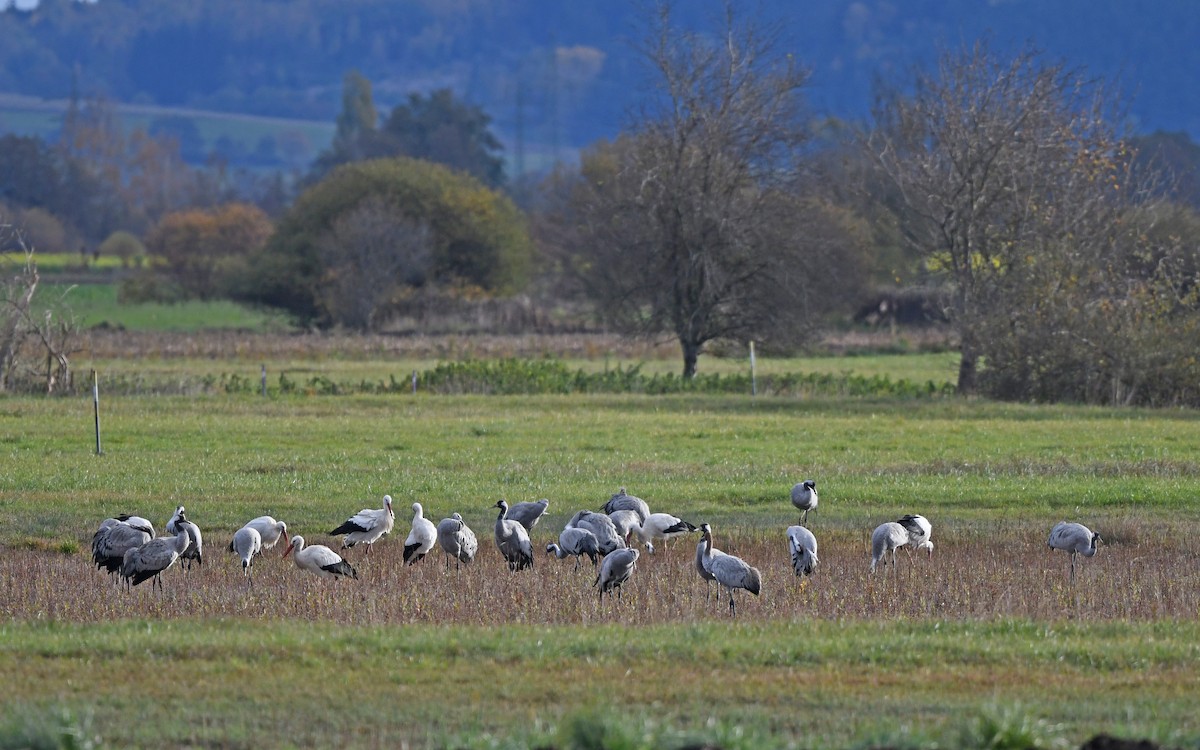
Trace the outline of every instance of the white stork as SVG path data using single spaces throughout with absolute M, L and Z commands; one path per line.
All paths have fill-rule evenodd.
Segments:
M 816 510 L 818 503 L 818 495 L 816 490 L 815 481 L 810 479 L 794 485 L 791 491 L 791 499 L 792 503 L 797 509 L 803 513 L 803 517 L 798 524 L 806 524 L 808 512 Z
M 329 533 L 334 536 L 345 535 L 342 544 L 342 549 L 350 548 L 359 543 L 367 544 L 367 554 L 369 554 L 370 546 L 391 531 L 394 525 L 395 517 L 392 507 L 392 499 L 389 494 L 383 497 L 384 505 L 383 509 L 362 509 Z
M 284 542 L 288 541 L 287 524 L 282 521 L 278 521 L 272 517 L 267 515 L 255 518 L 245 524 L 243 528 L 252 528 L 260 535 L 262 551 L 271 550 L 282 537 Z M 231 543 L 230 551 L 235 551 Z
M 306 546 L 305 541 L 301 535 L 292 535 L 289 545 L 282 554 L 284 558 L 294 552 L 293 558 L 300 569 L 325 579 L 335 579 L 339 577 L 359 578 L 356 570 L 339 555 L 327 546 L 319 545 Z
M 423 559 L 437 541 L 437 529 L 433 523 L 424 517 L 422 504 L 418 502 L 412 503 L 413 517 L 411 530 L 405 542 L 403 557 L 405 563 L 411 565 Z
M 1091 531 L 1088 527 L 1078 523 L 1062 521 L 1055 525 L 1051 531 L 1048 540 L 1048 545 L 1051 550 L 1058 549 L 1068 551 L 1070 555 L 1070 580 L 1074 581 L 1076 556 L 1080 554 L 1090 558 L 1096 554 L 1097 549 L 1096 544 L 1103 540 L 1099 534 Z
M 759 571 L 740 558 L 729 554 L 717 555 L 712 552 L 712 533 L 710 525 L 706 523 L 700 527 L 705 545 L 704 563 L 719 585 L 726 587 L 730 597 L 730 615 L 736 615 L 736 606 L 733 591 L 737 589 L 743 589 L 756 596 L 760 595 L 761 585 L 761 576 Z
M 262 536 L 254 527 L 247 525 L 236 531 L 230 546 L 232 550 L 236 552 L 241 559 L 244 573 L 247 579 L 251 581 L 251 567 L 255 556 L 261 553 L 262 545 Z
M 798 577 L 812 575 L 819 562 L 817 554 L 817 540 L 810 530 L 800 525 L 789 526 L 786 532 L 794 571 Z
M 655 550 L 654 541 L 668 539 L 686 535 L 696 531 L 696 527 L 690 523 L 667 513 L 652 513 L 646 517 L 641 524 L 632 527 L 631 531 L 637 534 L 650 554 L 654 554 Z

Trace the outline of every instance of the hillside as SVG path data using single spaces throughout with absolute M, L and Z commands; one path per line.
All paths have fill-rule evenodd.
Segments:
M 628 40 L 637 36 L 639 3 L 592 0 L 566 4 L 541 0 L 436 2 L 432 0 L 297 0 L 288 4 L 258 0 L 209 0 L 199 4 L 114 0 L 83 3 L 45 0 L 34 9 L 0 11 L 0 91 L 48 99 L 66 99 L 75 85 L 83 96 L 102 94 L 120 103 L 174 107 L 332 123 L 339 108 L 342 72 L 354 67 L 370 78 L 381 111 L 413 92 L 448 86 L 489 112 L 510 151 L 553 157 L 615 133 L 644 90 L 641 67 Z M 909 67 L 929 61 L 939 48 L 988 35 L 1002 49 L 1032 41 L 1049 54 L 1119 83 L 1131 126 L 1139 132 L 1182 131 L 1200 141 L 1200 96 L 1189 77 L 1200 65 L 1200 12 L 1187 0 L 1140 5 L 1114 0 L 971 0 L 967 2 L 917 0 L 900 5 L 884 0 L 832 0 L 817 5 L 765 0 L 761 16 L 780 21 L 783 41 L 813 72 L 809 97 L 815 114 L 856 120 L 868 115 L 875 80 L 903 81 Z M 235 162 L 265 154 L 273 147 L 258 135 L 222 142 Z M 0 105 L 0 131 L 30 131 L 30 119 Z M 682 6 L 677 13 L 685 23 L 698 24 L 717 6 Z M 217 146 L 217 137 L 203 131 L 200 152 Z

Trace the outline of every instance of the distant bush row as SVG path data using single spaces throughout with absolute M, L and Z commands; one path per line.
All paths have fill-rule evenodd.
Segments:
M 710 394 L 752 394 L 752 383 L 749 374 L 699 375 L 689 380 L 674 374 L 644 374 L 638 366 L 594 372 L 573 370 L 559 360 L 498 359 L 494 360 L 471 360 L 441 364 L 416 376 L 416 391 L 444 395 L 465 394 L 488 395 L 601 394 L 634 393 L 652 395 L 683 393 Z M 849 374 L 791 373 L 758 376 L 753 391 L 759 395 L 918 398 L 952 395 L 953 385 Z M 208 393 L 239 394 L 262 393 L 262 379 L 235 374 L 155 381 L 141 377 L 119 376 L 102 380 L 101 389 L 112 395 Z M 318 375 L 299 380 L 284 372 L 267 383 L 267 395 L 305 394 L 312 395 L 395 394 L 412 393 L 414 386 L 410 376 L 391 376 L 386 380 L 337 381 Z M 75 388 L 82 394 L 86 386 Z

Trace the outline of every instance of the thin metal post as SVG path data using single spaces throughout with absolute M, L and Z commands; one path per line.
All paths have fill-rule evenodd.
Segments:
M 265 397 L 267 396 L 267 377 L 265 363 L 261 367 L 261 386 L 262 396 Z
M 756 396 L 756 359 L 754 341 L 749 341 L 749 357 L 751 374 L 752 396 Z
M 418 378 L 418 374 L 415 368 L 412 373 L 411 381 L 412 389 L 412 393 L 415 395 L 417 392 Z
M 98 378 L 97 370 L 92 369 L 91 373 L 93 381 L 94 427 L 95 425 L 96 455 L 102 455 L 100 426 L 99 411 Z

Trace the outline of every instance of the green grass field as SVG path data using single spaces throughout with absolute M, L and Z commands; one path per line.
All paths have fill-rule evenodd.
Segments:
M 13 737 L 56 722 L 115 746 L 356 747 L 679 747 L 701 739 L 725 747 L 1067 747 L 1101 731 L 1200 747 L 1195 701 L 1200 665 L 1195 479 L 1200 472 L 1200 415 L 1190 412 L 1003 405 L 943 398 L 911 401 L 731 396 L 418 396 L 101 397 L 104 456 L 95 456 L 91 398 L 0 397 L 0 679 L 22 688 L 5 710 Z M 491 543 L 492 503 L 551 497 L 551 511 L 532 536 L 540 550 L 577 508 L 596 508 L 620 486 L 688 520 L 711 522 L 722 546 L 763 570 L 763 596 L 740 598 L 736 621 L 723 602 L 710 604 L 692 567 L 693 540 L 682 540 L 643 560 L 620 601 L 597 603 L 590 573 L 540 555 L 534 570 L 510 576 Z M 222 545 L 246 518 L 270 512 L 310 541 L 338 545 L 323 532 L 387 492 L 396 500 L 396 532 L 368 558 L 350 550 L 361 580 L 328 583 L 305 577 L 273 550 L 256 563 L 253 589 Z M 182 503 L 206 532 L 206 564 L 197 572 L 167 571 L 164 592 L 120 591 L 91 567 L 88 540 L 101 519 L 125 510 L 162 522 Z M 438 554 L 409 569 L 398 558 L 415 500 L 436 520 L 458 510 L 481 537 L 479 560 L 461 571 L 444 571 Z M 937 551 L 930 560 L 901 556 L 897 573 L 868 574 L 867 540 L 874 525 L 916 511 L 933 520 Z M 819 572 L 802 583 L 791 572 L 782 533 L 796 518 L 786 492 L 806 476 L 817 480 L 822 503 L 810 522 L 822 545 Z M 1107 541 L 1070 586 L 1064 556 L 1045 549 L 1047 529 L 1063 517 L 1089 522 Z

